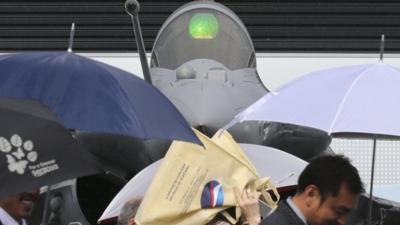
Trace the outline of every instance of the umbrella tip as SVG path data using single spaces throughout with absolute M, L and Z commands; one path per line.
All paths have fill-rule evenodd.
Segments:
M 74 37 L 75 29 L 75 24 L 74 21 L 71 25 L 69 40 L 69 43 L 67 51 L 70 52 L 72 52 L 73 41 Z
M 382 62 L 383 62 L 384 49 L 385 41 L 385 35 L 383 34 L 381 34 L 380 50 L 380 57 L 379 61 Z

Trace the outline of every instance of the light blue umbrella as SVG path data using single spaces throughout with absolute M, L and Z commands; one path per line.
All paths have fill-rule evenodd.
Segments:
M 313 72 L 285 85 L 276 91 L 267 94 L 235 117 L 228 127 L 240 121 L 259 120 L 287 123 L 311 127 L 326 131 L 330 134 L 337 133 L 349 133 L 374 134 L 400 136 L 400 125 L 395 121 L 400 121 L 400 69 L 379 62 L 378 64 L 367 64 L 335 68 Z
M 374 140 L 370 192 L 370 198 L 373 192 L 373 178 L 376 144 L 376 138 L 381 135 L 400 136 L 400 69 L 383 63 L 367 64 L 335 68 L 313 72 L 289 83 L 274 92 L 270 92 L 235 117 L 225 128 L 226 129 L 240 121 L 267 121 L 287 123 L 311 127 L 323 130 L 331 134 L 347 133 L 372 135 Z

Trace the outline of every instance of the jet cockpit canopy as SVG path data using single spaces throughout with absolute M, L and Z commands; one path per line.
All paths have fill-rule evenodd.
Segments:
M 159 67 L 174 70 L 184 63 L 194 59 L 208 59 L 215 60 L 231 70 L 256 67 L 255 51 L 250 37 L 245 27 L 239 18 L 229 9 L 221 4 L 210 1 L 194 1 L 177 10 L 169 17 L 160 30 L 154 44 L 151 60 L 151 67 Z

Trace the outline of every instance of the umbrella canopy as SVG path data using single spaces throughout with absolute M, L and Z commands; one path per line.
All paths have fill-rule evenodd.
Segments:
M 50 108 L 67 128 L 89 131 L 127 135 L 145 139 L 172 139 L 200 143 L 198 139 L 194 134 L 187 122 L 170 101 L 155 88 L 139 78 L 127 72 L 94 60 L 68 52 L 33 52 L 29 53 L 12 54 L 0 56 L 0 96 L 13 97 L 37 100 Z
M 240 145 L 257 170 L 261 177 L 270 177 L 270 180 L 279 188 L 297 185 L 297 179 L 303 169 L 306 167 L 307 163 L 299 158 L 280 150 L 269 147 L 259 145 L 247 144 L 240 144 Z M 139 197 L 144 195 L 149 187 L 153 178 L 161 164 L 162 160 L 158 160 L 144 169 L 131 179 L 115 197 L 103 213 L 99 220 L 99 221 L 103 221 L 114 218 L 118 216 L 122 207 L 126 201 L 134 197 Z
M 276 91 L 267 94 L 237 116 L 227 127 L 241 121 L 270 121 L 293 124 L 311 127 L 326 131 L 330 134 L 335 133 L 354 133 L 391 135 L 400 136 L 400 126 L 395 122 L 400 120 L 400 93 L 399 89 L 400 83 L 400 70 L 387 64 L 378 63 L 376 64 L 367 64 L 335 68 L 314 72 L 289 83 Z
M 36 101 L 16 99 L 10 99 L 0 98 L 0 180 L 5 181 L 1 183 L 0 196 L 4 196 L 24 191 L 28 191 L 42 186 L 56 183 L 64 180 L 100 172 L 99 166 L 90 153 L 85 150 L 74 140 L 69 131 L 62 126 L 48 109 Z

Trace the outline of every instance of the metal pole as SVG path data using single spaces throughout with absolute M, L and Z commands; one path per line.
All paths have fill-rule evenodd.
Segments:
M 46 186 L 45 197 L 44 207 L 42 221 L 42 225 L 47 225 L 47 220 L 49 207 L 50 195 L 50 186 Z
M 72 23 L 70 32 L 69 43 L 67 51 L 70 52 L 72 52 L 73 43 L 75 30 L 75 23 Z
M 385 36 L 383 33 L 381 36 L 380 52 L 380 62 L 383 62 L 384 49 L 385 45 Z
M 372 164 L 371 174 L 370 185 L 369 203 L 368 219 L 368 224 L 371 225 L 372 223 L 372 208 L 373 200 L 372 202 L 373 190 L 374 173 L 375 165 L 375 161 L 376 147 L 376 143 L 377 139 L 376 135 L 374 135 L 373 140 L 373 147 Z
M 149 68 L 146 55 L 144 43 L 141 31 L 139 19 L 138 15 L 139 13 L 140 7 L 139 3 L 135 0 L 127 0 L 125 3 L 125 7 L 126 11 L 131 17 L 131 19 L 133 26 L 135 37 L 135 39 L 140 59 L 143 73 L 144 81 L 145 79 L 148 83 L 152 84 L 152 81 L 150 75 Z

